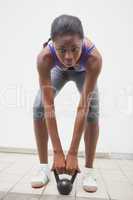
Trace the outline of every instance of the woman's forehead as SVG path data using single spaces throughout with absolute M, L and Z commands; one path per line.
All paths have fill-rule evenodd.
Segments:
M 81 45 L 82 41 L 82 39 L 80 39 L 78 35 L 66 35 L 62 36 L 58 36 L 55 41 L 55 44 L 59 46 L 68 46 L 77 45 Z

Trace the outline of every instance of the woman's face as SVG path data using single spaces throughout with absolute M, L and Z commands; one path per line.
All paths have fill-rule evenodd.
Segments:
M 65 65 L 65 67 L 69 67 L 67 68 L 74 66 L 80 57 L 82 50 L 82 42 L 83 40 L 77 35 L 64 35 L 62 36 L 57 36 L 54 42 L 54 46 L 55 48 L 56 54 L 58 58 L 61 62 L 61 63 Z

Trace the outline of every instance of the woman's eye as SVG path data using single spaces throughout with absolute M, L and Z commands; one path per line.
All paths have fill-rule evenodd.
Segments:
M 73 52 L 75 52 L 79 51 L 79 48 L 78 47 L 74 47 L 70 50 Z
M 75 52 L 77 49 L 78 48 L 74 47 L 70 50 L 73 52 Z
M 76 47 L 72 47 L 69 51 L 72 51 L 70 52 L 74 53 L 78 52 L 80 48 Z M 61 48 L 57 49 L 59 51 L 59 53 L 64 54 L 69 50 L 65 49 L 67 48 Z
M 64 48 L 60 49 L 61 53 L 65 53 L 66 51 L 66 49 L 62 49 Z

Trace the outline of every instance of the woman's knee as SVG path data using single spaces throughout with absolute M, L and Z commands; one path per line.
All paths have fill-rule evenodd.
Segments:
M 43 118 L 44 114 L 44 110 L 42 102 L 42 95 L 41 90 L 38 90 L 38 91 L 35 97 L 33 104 L 33 119 L 36 119 L 34 120 L 39 119 Z
M 44 116 L 44 108 L 40 106 L 37 106 L 33 105 L 33 119 L 35 120 L 42 119 Z
M 99 119 L 99 97 L 98 93 L 94 93 L 93 97 L 91 101 L 89 111 L 87 115 L 87 121 L 90 122 L 97 122 Z
M 89 112 L 87 116 L 87 122 L 90 122 L 88 123 L 92 122 L 92 123 L 100 121 L 99 120 L 99 113 L 95 112 Z

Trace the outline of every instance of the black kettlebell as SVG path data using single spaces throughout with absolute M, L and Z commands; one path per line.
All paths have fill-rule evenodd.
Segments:
M 57 188 L 60 194 L 67 195 L 72 191 L 73 183 L 75 179 L 78 172 L 76 170 L 75 173 L 72 177 L 71 180 L 67 179 L 68 178 L 64 178 L 60 179 L 59 176 L 59 175 L 56 171 L 55 169 L 54 172 L 54 173 L 57 184 Z

